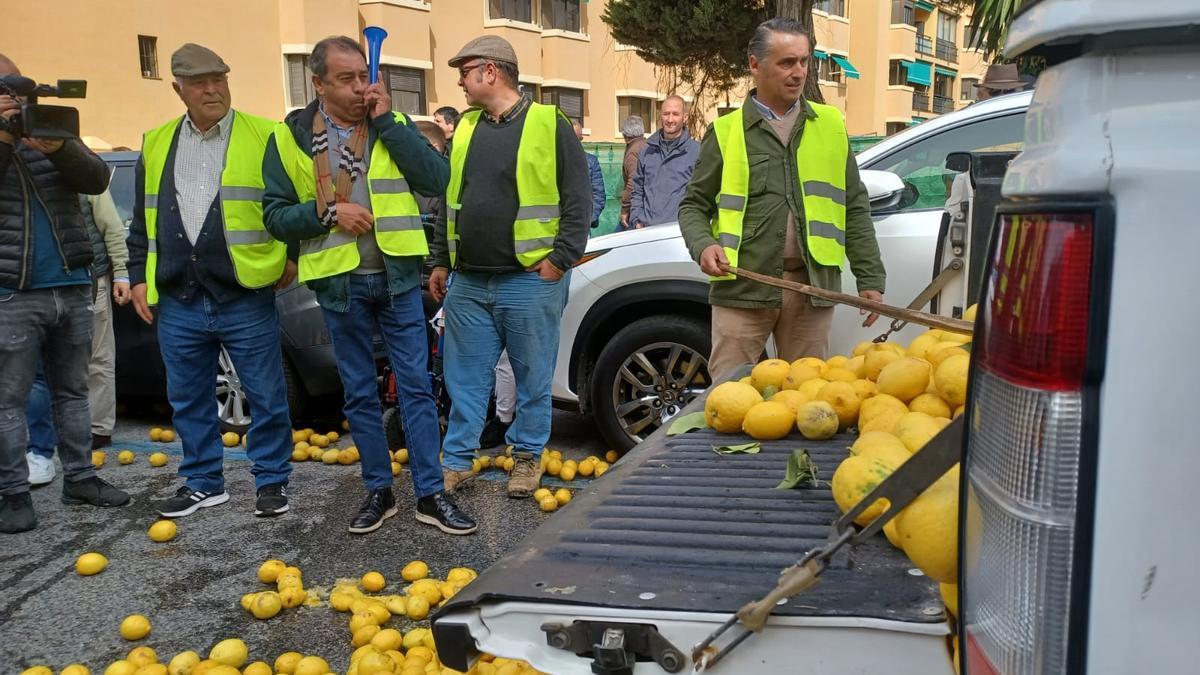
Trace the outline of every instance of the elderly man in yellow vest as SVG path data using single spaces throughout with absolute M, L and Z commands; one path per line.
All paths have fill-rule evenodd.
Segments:
M 459 70 L 459 82 L 472 109 L 460 117 L 451 154 L 446 226 L 436 231 L 430 287 L 436 298 L 445 297 L 446 328 L 445 377 L 453 405 L 442 457 L 448 488 L 471 478 L 471 458 L 478 447 L 494 379 L 493 368 L 505 348 L 515 376 L 517 399 L 515 417 L 505 436 L 516 462 L 507 487 L 510 497 L 528 497 L 537 489 L 541 474 L 540 457 L 551 430 L 551 383 L 557 355 L 561 314 L 567 298 L 570 269 L 583 254 L 591 219 L 591 190 L 587 161 L 569 120 L 553 106 L 536 104 L 518 90 L 518 60 L 510 43 L 492 34 L 471 40 L 448 64 Z M 449 269 L 457 270 L 447 292 Z
M 360 454 L 367 497 L 348 528 L 354 534 L 376 531 L 397 509 L 392 489 L 393 477 L 376 381 L 373 335 L 382 334 L 393 369 L 414 484 L 416 520 L 458 536 L 473 533 L 477 525 L 446 496 L 438 460 L 440 429 L 427 365 L 429 349 L 421 292 L 422 260 L 429 251 L 414 191 L 426 196 L 441 195 L 449 174 L 447 160 L 426 141 L 406 115 L 394 112 L 386 89 L 379 83 L 371 84 L 365 52 L 355 39 L 339 35 L 319 41 L 308 59 L 317 99 L 276 126 L 263 163 L 266 226 L 278 238 L 300 246 L 299 276 L 315 293 L 331 336 L 344 391 L 344 410 Z
M 712 346 L 709 369 L 714 378 L 727 378 L 739 365 L 757 361 L 772 333 L 781 358 L 791 361 L 806 356 L 824 358 L 834 311 L 829 303 L 725 275 L 723 264 L 841 291 L 841 265 L 848 259 L 862 297 L 881 301 L 886 278 L 869 212 L 868 197 L 849 146 L 844 120 L 838 108 L 807 102 L 802 96 L 813 44 L 811 33 L 798 21 L 776 17 L 757 27 L 749 47 L 749 66 L 756 85 L 741 108 L 715 120 L 704 137 L 693 176 L 679 211 L 680 228 L 691 255 L 711 278 Z M 872 314 L 863 325 L 870 325 L 877 318 Z
M 224 347 L 242 382 L 252 414 L 247 451 L 252 461 L 257 490 L 255 516 L 276 516 L 289 510 L 285 487 L 290 473 L 291 421 L 287 403 L 274 290 L 292 283 L 296 267 L 288 261 L 286 247 L 273 239 L 263 226 L 261 161 L 274 122 L 231 109 L 227 65 L 210 49 L 187 43 L 172 55 L 173 88 L 187 108 L 187 113 L 145 133 L 136 173 L 136 198 L 128 244 L 130 256 L 128 267 L 135 309 L 146 324 L 155 321 L 150 306 L 158 306 L 158 338 L 166 370 L 168 394 L 184 454 L 178 474 L 186 480 L 173 497 L 156 504 L 163 517 L 179 517 L 228 501 L 222 470 L 224 451 L 214 399 L 219 354 Z

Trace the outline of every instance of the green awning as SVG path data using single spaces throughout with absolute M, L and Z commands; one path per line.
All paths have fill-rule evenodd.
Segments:
M 907 81 L 912 84 L 927 86 L 932 86 L 932 64 L 918 61 L 911 63 L 905 62 L 905 66 L 907 70 Z
M 847 57 L 836 55 L 832 55 L 832 60 L 841 67 L 847 78 L 858 79 L 860 78 L 860 73 L 849 61 Z
M 953 78 L 957 78 L 957 72 L 952 70 L 947 69 L 936 65 L 935 69 L 936 73 L 943 76 Z
M 825 52 L 818 50 L 814 50 L 813 54 L 813 58 L 820 60 L 824 60 L 828 58 L 828 56 Z
M 934 4 L 926 0 L 916 0 L 914 7 L 928 12 L 932 12 L 934 8 Z

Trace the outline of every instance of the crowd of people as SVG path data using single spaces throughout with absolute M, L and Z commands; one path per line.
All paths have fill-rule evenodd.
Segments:
M 382 335 L 396 379 L 398 407 L 408 445 L 417 521 L 456 535 L 473 533 L 477 523 L 449 496 L 473 478 L 471 463 L 478 449 L 510 444 L 515 462 L 507 487 L 510 497 L 529 497 L 540 485 L 542 453 L 551 433 L 551 383 L 571 274 L 607 199 L 599 161 L 582 149 L 582 126 L 522 92 L 514 47 L 496 35 L 471 40 L 450 60 L 469 109 L 439 108 L 430 124 L 393 111 L 387 88 L 372 82 L 361 42 L 341 35 L 319 41 L 308 58 L 316 97 L 280 122 L 251 115 L 233 107 L 226 62 L 207 47 L 186 43 L 171 57 L 172 86 L 185 110 L 145 132 L 136 171 L 133 219 L 126 239 L 109 195 L 107 165 L 79 141 L 21 138 L 10 124 L 20 101 L 0 96 L 0 393 L 0 532 L 23 532 L 37 526 L 29 486 L 52 481 L 54 448 L 63 467 L 63 501 L 109 508 L 128 504 L 130 495 L 96 475 L 88 451 L 111 443 L 114 414 L 111 303 L 131 302 L 140 319 L 156 327 L 167 373 L 167 392 L 183 453 L 176 492 L 154 505 L 162 517 L 177 518 L 226 503 L 222 440 L 212 397 L 219 352 L 225 348 L 246 390 L 252 421 L 245 444 L 256 486 L 254 515 L 268 518 L 287 512 L 292 441 L 274 291 L 298 281 L 313 290 L 330 334 L 345 395 L 343 409 L 359 451 L 366 497 L 348 525 L 351 533 L 373 532 L 398 511 L 376 379 L 372 334 Z M 632 230 L 678 221 L 689 251 L 712 282 L 713 377 L 720 378 L 742 363 L 755 361 L 772 334 L 783 359 L 824 355 L 832 311 L 826 304 L 730 277 L 728 264 L 840 291 L 841 266 L 848 259 L 862 296 L 881 300 L 885 278 L 865 195 L 840 111 L 802 98 L 814 37 L 800 22 L 775 18 L 759 26 L 747 54 L 755 86 L 740 109 L 717 119 L 699 142 L 688 133 L 688 101 L 674 94 L 663 100 L 657 129 L 647 140 L 642 117 L 626 118 L 620 228 Z M 427 288 L 444 312 L 444 378 L 453 403 L 443 439 L 430 383 L 422 266 L 432 260 Z M 0 55 L 0 74 L 19 73 L 16 64 Z

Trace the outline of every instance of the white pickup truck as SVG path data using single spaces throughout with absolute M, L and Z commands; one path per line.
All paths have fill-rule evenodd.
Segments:
M 1193 643 L 1200 632 L 1200 543 L 1192 517 L 1200 460 L 1195 421 L 1198 371 L 1185 340 L 1200 333 L 1195 301 L 1200 231 L 1191 194 L 1200 184 L 1200 4 L 1178 0 L 1032 0 L 1024 3 L 1009 32 L 1007 54 L 1041 53 L 1049 60 L 1025 117 L 1025 148 L 1009 166 L 995 215 L 974 213 L 973 220 L 991 221 L 974 343 L 961 480 L 959 622 L 948 620 L 931 580 L 913 573 L 903 555 L 878 540 L 835 556 L 819 585 L 779 606 L 766 628 L 713 667 L 727 673 L 875 673 L 933 675 L 953 673 L 950 644 L 958 637 L 968 675 L 1198 673 Z M 639 445 L 591 488 L 444 606 L 433 619 L 442 662 L 463 671 L 480 651 L 524 659 L 550 674 L 691 672 L 690 649 L 746 602 L 760 598 L 774 586 L 778 571 L 825 541 L 837 509 L 824 489 L 774 491 L 785 451 L 804 443 L 820 467 L 846 442 L 770 441 L 759 455 L 717 456 L 704 430 L 667 439 L 661 432 Z

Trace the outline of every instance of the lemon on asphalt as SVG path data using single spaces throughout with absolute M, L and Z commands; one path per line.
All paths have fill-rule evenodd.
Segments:
M 152 541 L 162 543 L 174 539 L 177 534 L 178 529 L 177 525 L 174 521 L 166 519 L 160 519 L 151 525 L 148 531 L 148 536 Z
M 89 552 L 81 555 L 77 558 L 75 566 L 77 574 L 81 576 L 89 576 L 97 574 L 105 569 L 108 563 L 108 559 L 104 555 L 94 552 Z
M 231 666 L 235 668 L 240 668 L 244 665 L 248 658 L 248 649 L 246 644 L 241 639 L 231 638 L 218 642 L 210 651 L 209 658 L 219 664 Z
M 134 641 L 142 639 L 148 635 L 151 631 L 151 624 L 148 618 L 143 615 L 137 614 L 127 616 L 123 619 L 120 625 L 120 633 L 123 638 L 129 641 Z

